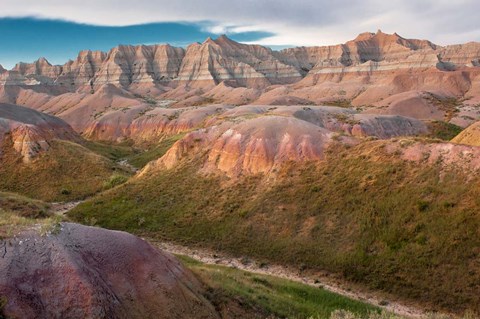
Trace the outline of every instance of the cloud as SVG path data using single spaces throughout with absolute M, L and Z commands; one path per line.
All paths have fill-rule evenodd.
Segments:
M 121 26 L 157 22 L 197 22 L 212 21 L 204 27 L 211 33 L 234 33 L 243 30 L 268 32 L 276 34 L 257 42 L 269 45 L 319 45 L 339 43 L 350 39 L 360 32 L 375 31 L 379 28 L 387 32 L 396 32 L 407 37 L 418 38 L 427 38 L 440 44 L 480 40 L 480 26 L 477 15 L 480 10 L 480 1 L 476 0 L 365 0 L 361 1 L 343 0 L 248 0 L 238 1 L 216 0 L 138 0 L 134 1 L 118 0 L 41 0 L 2 0 L 2 7 L 0 17 L 22 17 L 29 16 L 65 20 L 96 25 Z

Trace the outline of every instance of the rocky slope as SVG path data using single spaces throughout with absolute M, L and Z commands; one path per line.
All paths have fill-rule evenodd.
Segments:
M 41 152 L 46 151 L 50 148 L 52 140 L 57 139 L 73 141 L 79 141 L 80 137 L 72 129 L 67 123 L 55 117 L 20 106 L 7 104 L 0 104 L 0 153 L 3 148 L 4 141 L 8 139 L 10 140 L 8 144 L 12 145 L 15 151 L 20 154 L 25 162 L 29 161 Z
M 399 116 L 369 115 L 338 107 L 305 106 L 282 106 L 278 107 L 260 106 L 242 106 L 234 108 L 217 108 L 215 113 L 203 123 L 205 127 L 191 132 L 174 144 L 170 150 L 159 160 L 150 164 L 143 173 L 148 172 L 158 166 L 169 168 L 173 167 L 184 160 L 202 154 L 205 160 L 204 167 L 205 171 L 219 170 L 231 176 L 246 174 L 268 173 L 276 171 L 278 167 L 287 162 L 317 161 L 323 158 L 325 150 L 335 141 L 351 145 L 358 144 L 363 136 L 384 139 L 396 136 L 421 135 L 427 132 L 425 124 L 415 119 Z M 181 115 L 187 115 L 192 111 L 186 111 Z M 200 107 L 198 114 L 205 109 Z
M 66 223 L 52 226 L 51 232 L 41 237 L 36 230 L 23 233 L 17 237 L 3 242 L 2 257 L 0 261 L 0 294 L 5 302 L 2 314 L 10 318 L 176 318 L 218 318 L 212 305 L 203 298 L 201 286 L 192 275 L 182 267 L 175 258 L 156 249 L 143 240 L 129 234 L 73 224 Z

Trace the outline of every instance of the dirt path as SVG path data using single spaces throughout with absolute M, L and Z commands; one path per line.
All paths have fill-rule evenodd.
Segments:
M 413 306 L 398 301 L 388 300 L 372 292 L 368 292 L 352 286 L 345 282 L 341 282 L 325 273 L 321 274 L 307 274 L 298 270 L 278 265 L 266 265 L 250 259 L 230 257 L 224 254 L 203 249 L 193 249 L 175 244 L 148 240 L 160 248 L 172 254 L 184 255 L 206 264 L 221 265 L 236 268 L 254 273 L 273 276 L 286 279 L 316 287 L 322 287 L 327 290 L 347 297 L 374 305 L 396 314 L 410 318 L 421 318 L 425 316 L 425 312 Z
M 316 287 L 322 287 L 327 290 L 347 297 L 374 305 L 396 314 L 410 318 L 420 318 L 425 316 L 425 312 L 418 308 L 401 302 L 396 300 L 387 299 L 374 292 L 366 291 L 358 287 L 337 279 L 327 273 L 322 273 L 308 274 L 299 270 L 279 265 L 263 264 L 248 258 L 237 258 L 229 256 L 225 254 L 204 249 L 194 249 L 172 243 L 160 242 L 155 240 L 147 239 L 150 242 L 161 249 L 170 253 L 187 256 L 206 264 L 218 265 L 222 265 L 260 274 L 273 276 L 286 279 Z M 51 203 L 50 211 L 57 215 L 63 216 L 69 211 L 85 201 L 77 201 L 61 203 Z
M 55 215 L 64 216 L 66 213 L 80 204 L 86 200 L 78 200 L 80 201 L 64 202 L 56 202 L 50 203 L 49 212 L 55 214 Z
M 115 162 L 124 168 L 129 171 L 133 173 L 139 172 L 138 171 L 138 169 L 132 165 L 125 159 Z

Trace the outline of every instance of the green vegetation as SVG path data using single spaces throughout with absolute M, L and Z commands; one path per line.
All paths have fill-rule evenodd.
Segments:
M 134 155 L 136 152 L 134 148 L 132 147 L 130 142 L 118 143 L 90 141 L 86 141 L 84 146 L 93 152 L 103 156 L 111 160 L 116 161 Z
M 454 124 L 449 123 L 441 121 L 434 121 L 427 123 L 428 128 L 430 133 L 429 133 L 428 137 L 433 138 L 437 138 L 445 141 L 449 141 L 459 134 L 462 130 L 462 128 Z
M 322 103 L 323 105 L 340 107 L 345 108 L 353 108 L 352 103 L 351 105 L 351 100 L 345 99 L 336 99 L 338 100 L 327 101 Z
M 177 256 L 182 262 L 189 269 L 205 284 L 210 288 L 211 302 L 215 304 L 225 299 L 240 298 L 244 307 L 251 308 L 260 308 L 262 313 L 282 318 L 329 318 L 331 313 L 338 309 L 342 309 L 361 317 L 378 310 L 372 306 L 329 292 L 321 288 L 317 288 L 283 279 L 264 275 L 256 274 L 232 268 L 215 265 L 207 265 L 184 256 Z
M 387 141 L 371 141 L 348 149 L 338 146 L 329 150 L 325 161 L 318 163 L 290 163 L 277 173 L 277 179 L 267 181 L 261 176 L 245 176 L 236 180 L 214 175 L 200 175 L 197 171 L 198 163 L 191 161 L 171 170 L 164 170 L 139 178 L 108 191 L 79 206 L 69 216 L 79 221 L 95 219 L 98 225 L 108 228 L 126 230 L 134 233 L 222 250 L 238 256 L 246 256 L 314 269 L 322 269 L 341 274 L 348 279 L 436 307 L 460 312 L 466 309 L 480 311 L 480 268 L 478 262 L 480 239 L 478 232 L 480 228 L 480 177 L 454 168 L 445 169 L 440 163 L 427 165 L 400 160 L 396 154 L 389 154 L 384 151 Z
M 432 93 L 428 93 L 426 99 L 440 110 L 445 112 L 444 121 L 449 122 L 459 111 L 459 107 L 462 106 L 462 102 L 455 97 L 444 97 L 438 96 Z
M 135 167 L 139 169 L 143 167 L 149 162 L 156 159 L 162 157 L 175 142 L 182 138 L 186 134 L 177 134 L 165 138 L 161 140 L 158 144 L 151 147 L 148 150 L 136 153 L 126 157 L 127 162 Z
M 34 200 L 17 194 L 6 192 L 0 192 L 0 207 L 5 211 L 9 211 L 21 217 L 30 218 L 44 218 L 49 216 L 48 211 L 48 204 L 42 201 L 38 200 Z
M 92 195 L 103 189 L 104 184 L 112 174 L 127 174 L 105 157 L 99 155 L 78 144 L 72 142 L 56 140 L 52 144 L 48 152 L 41 154 L 29 163 L 24 163 L 20 155 L 13 151 L 8 145 L 2 153 L 0 164 L 0 191 L 10 191 L 46 201 L 67 201 L 84 198 Z
M 55 229 L 52 225 L 59 225 L 60 218 L 57 216 L 53 216 L 48 212 L 49 205 L 41 201 L 28 198 L 17 194 L 11 193 L 0 192 L 0 240 L 3 239 L 8 238 L 25 229 L 32 227 L 34 225 L 39 224 L 42 233 L 50 232 Z
M 104 183 L 104 189 L 110 189 L 117 186 L 127 182 L 128 178 L 128 177 L 122 174 L 118 174 L 116 173 L 112 175 L 111 175 L 108 180 Z
M 7 317 L 4 314 L 4 308 L 6 305 L 8 300 L 6 300 L 8 299 L 2 296 L 0 296 L 0 319 L 3 319 Z

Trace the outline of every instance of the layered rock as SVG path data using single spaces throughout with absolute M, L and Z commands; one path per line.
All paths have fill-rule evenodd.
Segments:
M 163 165 L 168 168 L 175 166 L 181 159 L 196 153 L 200 149 L 208 150 L 205 169 L 217 169 L 231 175 L 267 173 L 280 164 L 289 161 L 297 161 L 314 160 L 322 158 L 324 149 L 332 142 L 333 133 L 317 126 L 298 119 L 275 116 L 266 116 L 237 123 L 233 122 L 225 122 L 219 125 L 189 133 L 186 137 L 179 141 L 157 162 L 151 165 Z M 147 172 L 151 167 L 146 169 Z
M 173 145 L 171 149 L 159 160 L 150 164 L 141 174 L 146 174 L 159 167 L 170 169 L 192 158 L 200 158 L 204 170 L 208 172 L 217 170 L 234 177 L 245 174 L 269 174 L 275 172 L 278 167 L 287 162 L 317 161 L 322 159 L 327 148 L 334 142 L 353 144 L 360 142 L 363 137 L 372 137 L 383 139 L 399 136 L 416 136 L 428 133 L 427 126 L 419 120 L 400 116 L 361 114 L 353 110 L 337 107 L 313 106 L 267 106 L 249 105 L 236 107 L 218 107 L 214 110 L 210 107 L 209 117 L 205 117 L 204 108 L 197 109 L 194 113 L 186 109 L 180 117 L 194 119 L 197 124 L 200 117 L 203 121 L 204 128 L 194 130 Z M 168 123 L 163 128 L 168 128 Z
M 109 52 L 102 66 L 95 76 L 93 84 L 119 84 L 125 86 L 135 83 L 167 82 L 177 77 L 181 61 L 183 60 L 184 50 L 180 48 L 175 48 L 168 45 L 161 45 L 145 46 L 120 46 L 113 49 Z
M 264 87 L 270 84 L 281 83 L 288 83 L 300 79 L 301 75 L 294 67 L 284 64 L 274 56 L 273 51 L 261 46 L 240 44 L 229 39 L 225 36 L 222 36 L 215 40 L 209 38 L 201 44 L 197 43 L 190 45 L 187 49 L 185 57 L 181 67 L 178 80 L 183 81 L 206 81 L 213 84 L 217 84 L 222 81 L 232 82 L 238 85 L 252 87 Z
M 18 72 L 20 74 L 24 76 L 41 76 L 50 78 L 55 79 L 61 72 L 62 68 L 59 66 L 52 66 L 49 62 L 43 57 L 32 63 L 25 63 L 21 62 L 15 65 L 12 71 Z
M 313 47 L 307 48 L 303 47 L 283 50 L 277 54 L 287 62 L 301 68 L 306 73 L 311 72 L 315 74 L 320 73 L 359 72 L 367 72 L 406 67 L 435 67 L 438 62 L 437 56 L 434 52 L 438 47 L 431 42 L 424 40 L 419 40 L 405 39 L 396 34 L 391 35 L 383 33 L 379 30 L 376 34 L 372 33 L 362 33 L 355 39 L 344 44 L 324 47 Z
M 102 65 L 106 58 L 106 53 L 99 51 L 93 51 L 87 50 L 85 51 L 81 51 L 78 56 L 74 61 L 68 61 L 62 68 L 62 73 L 59 77 L 56 82 L 61 85 L 71 85 L 75 86 L 90 85 L 92 84 L 92 79 L 95 77 L 96 73 L 100 71 Z
M 110 84 L 121 85 L 126 87 L 134 83 L 160 83 L 183 82 L 205 85 L 228 81 L 238 86 L 263 87 L 273 84 L 296 82 L 308 74 L 325 74 L 336 73 L 386 71 L 405 68 L 438 68 L 442 70 L 452 70 L 456 68 L 479 66 L 479 43 L 441 47 L 426 40 L 406 39 L 396 34 L 378 33 L 362 33 L 355 39 L 344 44 L 322 47 L 303 47 L 288 49 L 276 52 L 262 46 L 241 44 L 222 36 L 215 40 L 209 38 L 204 42 L 191 44 L 186 50 L 165 45 L 135 46 L 119 46 L 106 53 L 95 51 L 82 51 L 75 61 L 70 61 L 62 66 L 52 66 L 44 57 L 33 63 L 18 63 L 11 72 L 10 81 L 2 80 L 7 84 L 55 84 L 77 87 L 90 84 Z M 38 83 L 32 82 L 32 77 L 36 79 Z
M 474 42 L 463 44 L 446 46 L 441 52 L 439 57 L 443 62 L 448 63 L 454 68 L 457 67 L 476 67 L 480 66 L 480 43 Z
M 453 143 L 423 143 L 406 139 L 404 140 L 397 140 L 385 146 L 385 150 L 389 153 L 402 158 L 406 160 L 429 165 L 440 165 L 444 170 L 459 169 L 465 172 L 469 172 L 475 175 L 480 172 L 480 148 L 474 146 L 464 145 L 460 145 Z
M 143 240 L 127 233 L 65 223 L 54 227 L 46 236 L 40 236 L 37 230 L 28 231 L 1 244 L 5 249 L 0 260 L 0 294 L 6 301 L 1 313 L 9 318 L 186 318 L 218 318 L 213 307 L 202 296 L 203 291 L 199 283 L 175 258 L 156 249 Z
M 29 161 L 40 153 L 48 150 L 52 140 L 57 139 L 75 141 L 79 141 L 80 137 L 76 134 L 68 124 L 58 118 L 16 105 L 0 104 L 0 150 L 7 145 L 11 145 L 16 152 L 20 154 L 25 162 Z

